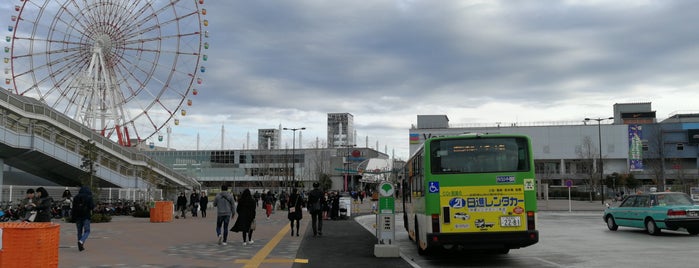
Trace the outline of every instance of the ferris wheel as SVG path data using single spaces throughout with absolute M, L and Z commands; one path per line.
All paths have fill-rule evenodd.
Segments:
M 186 115 L 186 107 L 192 105 L 191 95 L 196 95 L 203 81 L 202 76 L 206 69 L 204 65 L 208 57 L 205 52 L 208 47 L 205 15 L 204 0 L 171 0 L 167 1 L 147 0 L 16 0 L 6 38 L 5 55 L 5 86 L 17 94 L 35 98 L 122 145 L 131 146 L 131 140 L 144 141 L 156 135 L 162 141 L 161 129 L 168 127 L 170 123 L 179 124 L 179 117 Z

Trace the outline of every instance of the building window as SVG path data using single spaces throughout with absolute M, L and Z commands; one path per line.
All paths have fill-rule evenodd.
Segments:
M 642 151 L 647 151 L 649 150 L 648 145 L 649 144 L 643 143 L 642 146 Z
M 680 151 L 684 150 L 684 144 L 680 143 L 679 142 L 676 146 L 676 148 L 679 152 Z

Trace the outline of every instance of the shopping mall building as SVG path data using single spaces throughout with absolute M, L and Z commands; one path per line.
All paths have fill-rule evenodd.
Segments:
M 604 191 L 608 196 L 616 189 L 623 189 L 617 184 L 623 184 L 623 178 L 631 174 L 646 188 L 653 186 L 662 189 L 664 185 L 668 188 L 684 191 L 691 186 L 697 186 L 699 163 L 699 113 L 675 114 L 664 120 L 658 122 L 650 103 L 626 103 L 613 105 L 613 116 L 602 118 L 589 118 L 574 122 L 564 122 L 541 124 L 454 125 L 449 123 L 447 115 L 417 115 L 417 124 L 410 129 L 410 153 L 414 152 L 428 137 L 477 133 L 525 134 L 531 137 L 535 161 L 536 174 L 539 185 L 556 187 L 563 186 L 567 180 L 571 180 L 576 187 L 599 189 L 600 169 L 606 181 L 608 176 L 613 179 L 611 187 L 606 187 Z M 600 168 L 600 151 L 602 163 Z

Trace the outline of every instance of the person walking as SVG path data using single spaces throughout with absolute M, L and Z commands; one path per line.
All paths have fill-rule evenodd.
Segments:
M 77 242 L 79 251 L 83 251 L 85 243 L 90 234 L 91 215 L 94 208 L 94 202 L 91 190 L 86 186 L 82 186 L 77 195 L 73 199 L 72 204 L 71 217 L 75 222 L 77 230 Z
M 53 199 L 49 195 L 48 191 L 43 187 L 38 187 L 36 190 L 36 195 L 38 199 L 37 205 L 35 209 L 37 210 L 37 214 L 34 222 L 50 222 L 52 217 L 51 210 L 53 203 Z
M 190 196 L 190 204 L 191 212 L 193 217 L 197 217 L 197 211 L 198 213 L 200 203 L 199 202 L 199 194 L 195 191 L 193 191 Z
M 313 185 L 313 190 L 310 191 L 308 199 L 308 208 L 311 215 L 313 234 L 314 238 L 317 235 L 322 236 L 322 203 L 325 202 L 324 193 L 319 188 L 319 182 L 314 182 Z
M 177 210 L 181 211 L 181 216 L 183 219 L 186 218 L 185 212 L 187 207 L 187 199 L 184 192 L 181 192 L 180 196 L 177 199 L 177 204 L 176 202 Z
M 201 191 L 199 203 L 200 210 L 202 217 L 202 218 L 206 218 L 206 215 L 208 203 L 208 197 L 205 191 Z
M 256 210 L 255 201 L 249 189 L 245 189 L 241 195 L 239 201 L 237 209 L 238 217 L 234 225 L 231 229 L 232 232 L 242 232 L 243 246 L 255 243 L 252 239 L 252 235 L 255 228 L 255 222 Z
M 257 206 L 255 207 L 259 206 L 259 202 L 261 198 L 261 193 L 260 195 L 259 191 L 255 191 L 255 192 L 253 196 L 256 202 L 255 204 Z
M 73 199 L 71 192 L 67 189 L 63 192 L 62 196 L 61 211 L 61 215 L 64 219 L 71 215 L 70 211 L 72 202 L 72 197 Z
M 270 216 L 271 215 L 274 202 L 274 196 L 270 189 L 264 196 L 264 200 L 263 202 L 266 213 L 267 220 L 269 220 Z
M 230 219 L 234 217 L 236 213 L 236 205 L 232 195 L 228 190 L 228 185 L 221 185 L 221 191 L 215 197 L 213 202 L 213 206 L 217 208 L 217 215 L 216 232 L 218 240 L 218 245 L 227 245 L 228 229 Z
M 279 195 L 280 205 L 280 210 L 285 210 L 287 209 L 287 205 L 289 200 L 289 196 L 286 191 L 282 191 Z
M 298 193 L 298 189 L 294 188 L 291 195 L 289 196 L 288 205 L 288 218 L 290 221 L 291 236 L 294 236 L 294 224 L 296 221 L 296 236 L 299 236 L 300 221 L 302 218 L 302 213 L 303 201 L 302 197 Z

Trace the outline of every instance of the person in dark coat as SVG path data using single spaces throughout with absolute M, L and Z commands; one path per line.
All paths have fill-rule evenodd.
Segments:
M 200 206 L 200 210 L 202 217 L 202 218 L 206 218 L 207 207 L 208 205 L 208 197 L 205 191 L 201 191 L 199 202 Z
M 84 186 L 80 188 L 79 192 L 73 199 L 72 205 L 71 216 L 75 223 L 77 228 L 78 247 L 79 251 L 84 251 L 84 244 L 89 236 L 90 232 L 91 215 L 94 208 L 94 202 L 93 198 L 92 193 L 88 187 Z
M 180 196 L 177 199 L 177 204 L 176 202 L 177 210 L 181 211 L 181 216 L 182 218 L 186 218 L 185 213 L 187 206 L 187 197 L 186 197 L 184 192 L 181 192 Z
M 49 195 L 48 191 L 43 187 L 38 187 L 36 190 L 36 197 L 38 198 L 38 202 L 36 207 L 37 213 L 36 217 L 34 222 L 50 222 L 52 217 L 51 210 L 53 203 L 53 199 Z
M 252 239 L 252 234 L 254 230 L 254 224 L 256 213 L 256 208 L 255 201 L 249 189 L 245 189 L 241 195 L 238 201 L 237 211 L 238 217 L 234 225 L 231 229 L 231 231 L 236 232 L 242 232 L 243 242 L 243 246 L 255 243 Z
M 191 212 L 193 217 L 197 217 L 197 213 L 199 209 L 199 194 L 195 191 L 193 191 L 190 196 L 190 204 Z
M 294 224 L 296 221 L 296 236 L 299 236 L 300 221 L 302 217 L 303 198 L 298 194 L 298 189 L 294 188 L 291 195 L 289 196 L 288 203 L 288 207 L 289 211 L 288 214 L 288 218 L 290 221 L 291 236 L 294 236 Z
M 323 191 L 319 189 L 319 183 L 315 182 L 313 185 L 313 190 L 310 191 L 308 199 L 308 209 L 311 215 L 312 226 L 313 232 L 313 236 L 319 235 L 322 236 L 322 205 L 325 201 L 325 199 Z

